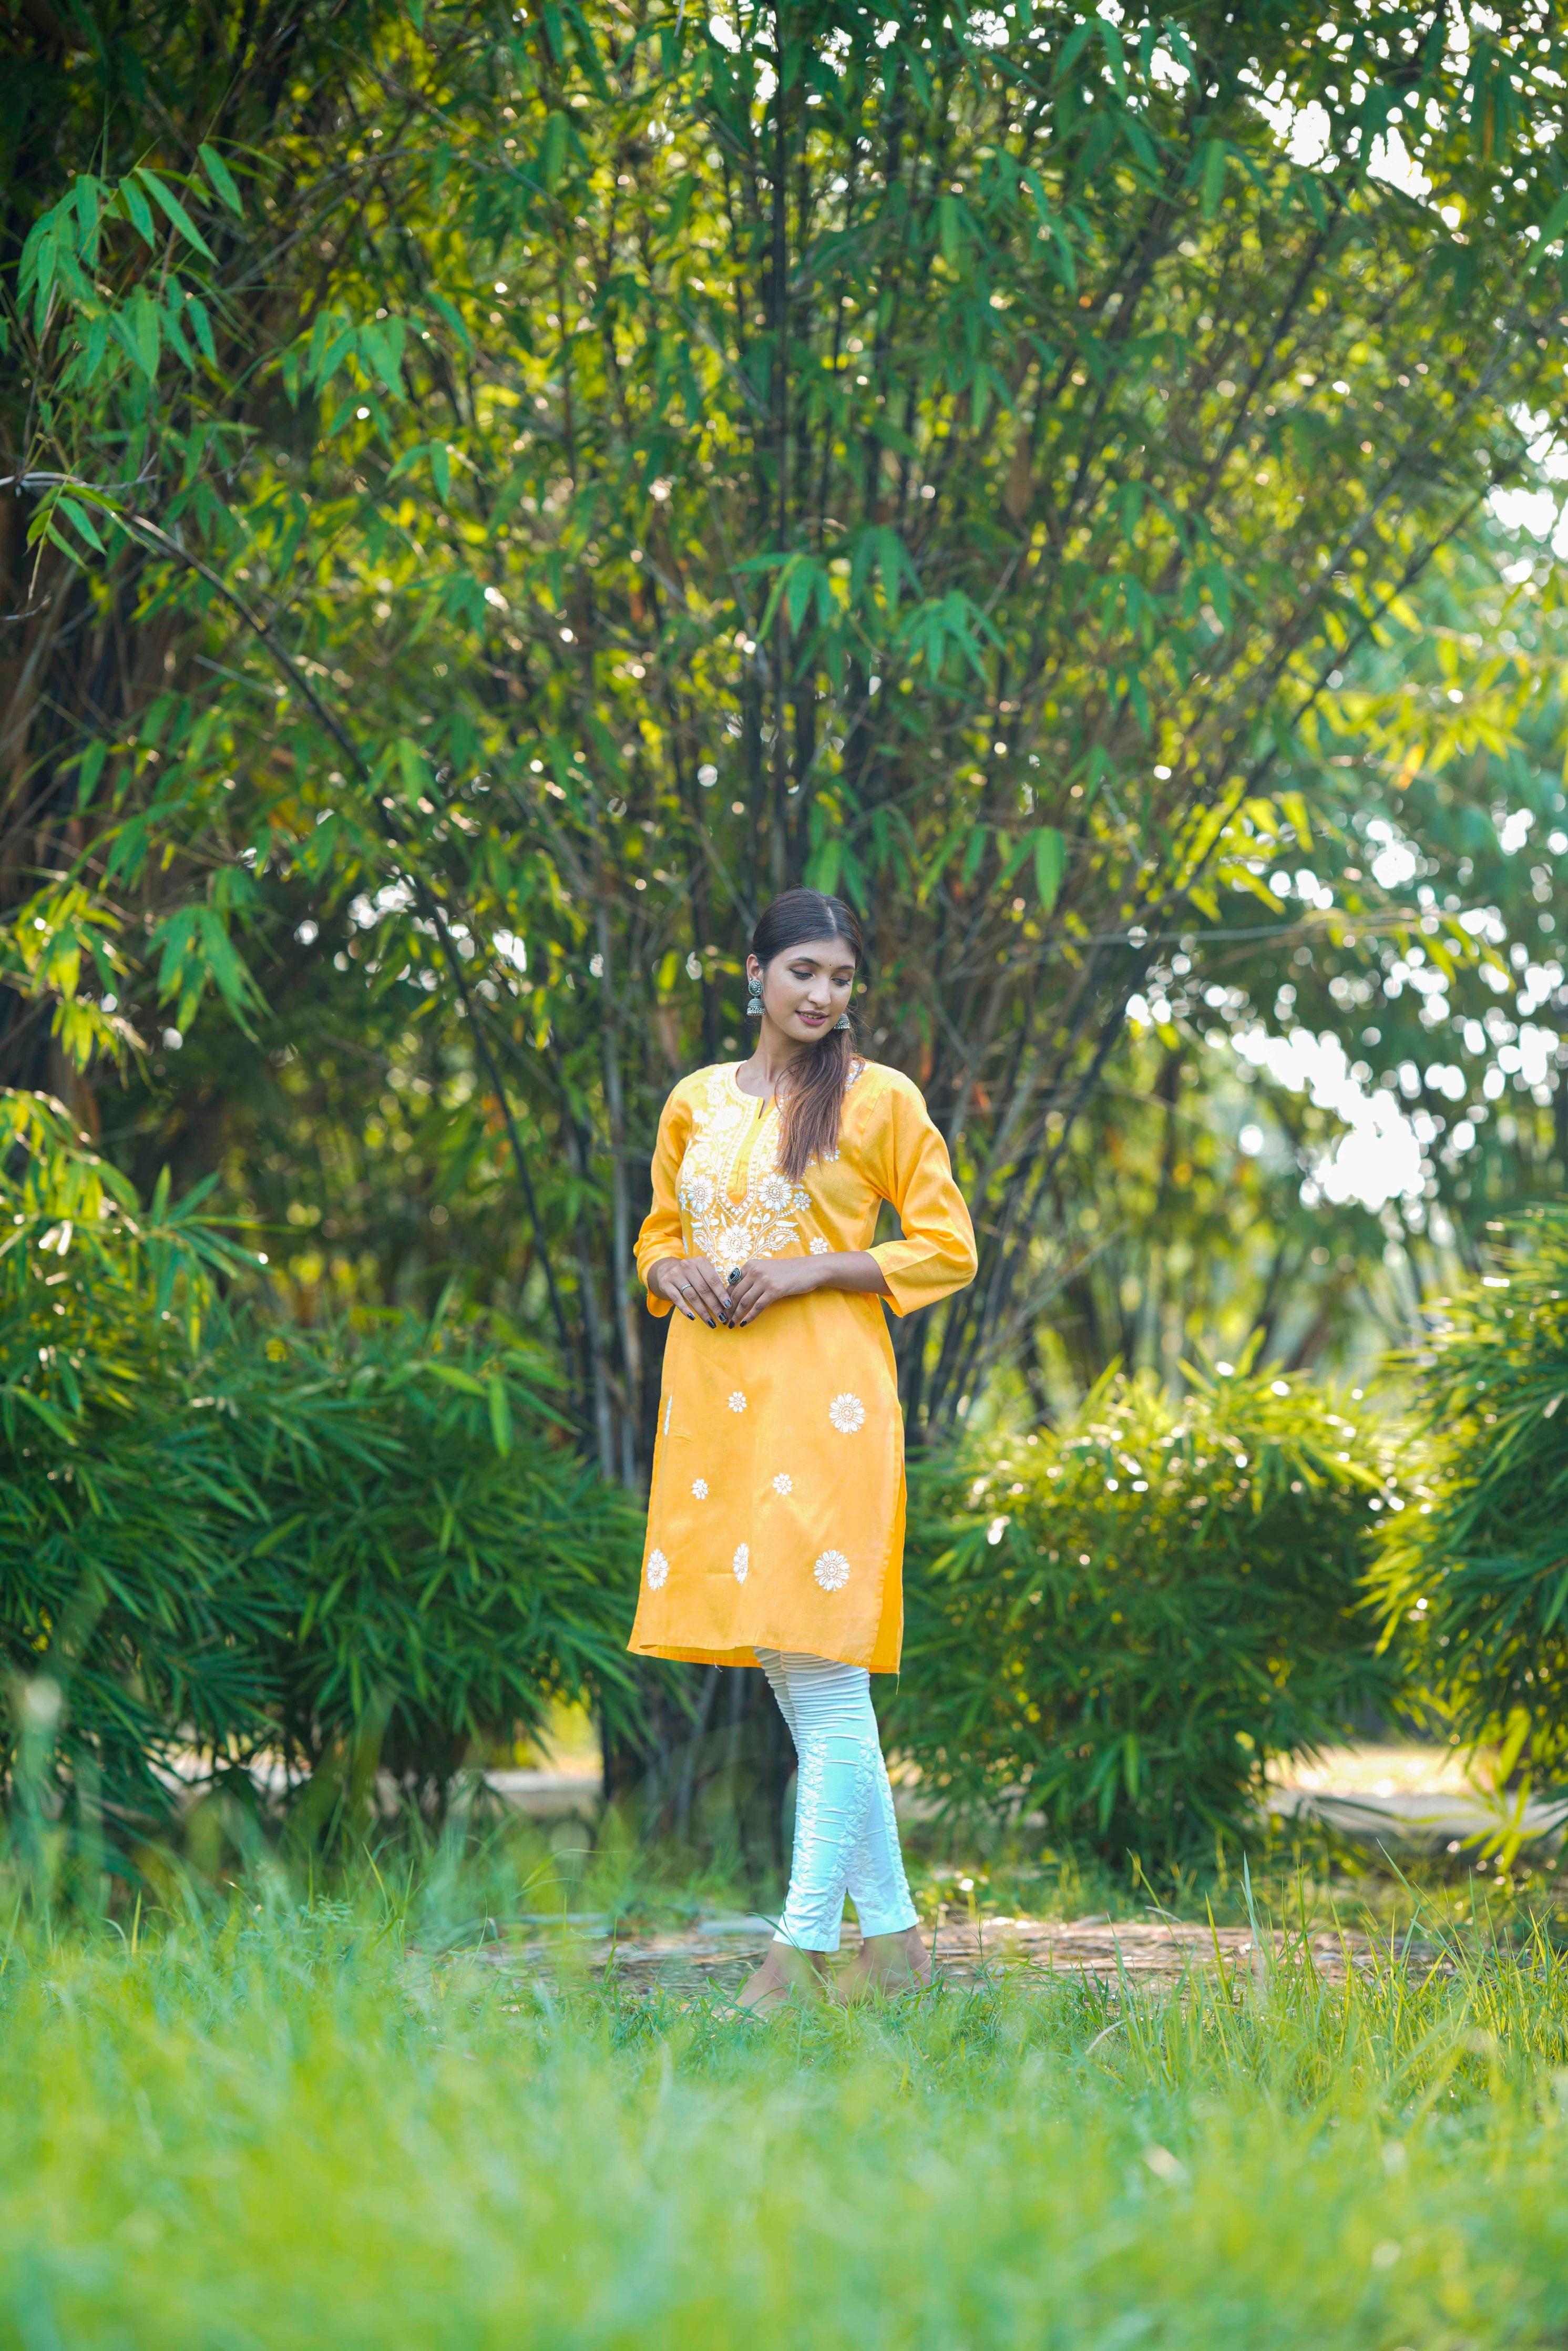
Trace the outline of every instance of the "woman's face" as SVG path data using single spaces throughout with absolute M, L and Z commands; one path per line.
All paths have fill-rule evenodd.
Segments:
M 815 1042 L 832 1028 L 848 1007 L 855 974 L 854 956 L 844 940 L 829 937 L 804 943 L 782 951 L 764 968 L 754 956 L 747 956 L 747 978 L 754 986 L 760 980 L 765 1017 L 789 1040 L 803 1044 Z

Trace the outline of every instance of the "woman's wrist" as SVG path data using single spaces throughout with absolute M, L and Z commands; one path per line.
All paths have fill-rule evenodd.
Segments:
M 879 1261 L 872 1251 L 834 1251 L 807 1259 L 811 1270 L 810 1288 L 833 1288 L 853 1294 L 890 1296 Z
M 859 1270 L 860 1252 L 831 1251 L 810 1256 L 804 1261 L 810 1270 L 808 1287 L 813 1290 L 821 1288 L 858 1288 L 859 1284 L 845 1278 Z

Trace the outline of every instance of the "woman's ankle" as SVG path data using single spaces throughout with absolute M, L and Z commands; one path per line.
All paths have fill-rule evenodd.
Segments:
M 780 1973 L 791 1980 L 826 1980 L 831 1975 L 833 1955 L 810 1949 L 777 1939 L 769 1947 L 763 1964 L 772 1961 Z
M 796 1992 L 809 1999 L 828 1998 L 831 1991 L 831 1963 L 828 1954 L 802 1950 L 793 1945 L 774 1941 L 738 1994 L 739 2003 L 746 2007 L 780 2007 Z
M 917 1927 L 863 1937 L 858 1960 L 859 1971 L 873 1976 L 901 1975 L 908 1971 L 923 1978 L 930 1972 L 929 1954 Z

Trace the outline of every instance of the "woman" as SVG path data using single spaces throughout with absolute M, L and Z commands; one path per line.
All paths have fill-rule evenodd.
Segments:
M 908 1892 L 869 1687 L 869 1671 L 895 1671 L 901 1649 L 904 1477 L 895 1371 L 882 1301 L 902 1315 L 967 1283 L 977 1269 L 972 1228 L 942 1140 L 909 1080 L 855 1054 L 848 1006 L 864 950 L 854 914 L 836 897 L 794 889 L 768 906 L 755 928 L 747 970 L 758 1046 L 747 1061 L 702 1070 L 676 1085 L 663 1113 L 653 1166 L 653 1206 L 637 1241 L 637 1260 L 653 1314 L 680 1313 L 665 1353 L 641 1599 L 630 1646 L 645 1654 L 765 1670 L 799 1753 L 796 1828 L 789 1896 L 770 1953 L 740 1996 L 761 2011 L 827 1981 L 847 1892 L 855 1902 L 863 1949 L 842 1986 L 850 1994 L 930 1980 L 930 1964 Z M 903 1238 L 872 1246 L 882 1202 L 897 1210 Z

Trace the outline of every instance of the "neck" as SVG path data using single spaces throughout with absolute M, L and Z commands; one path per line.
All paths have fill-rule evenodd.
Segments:
M 746 1066 L 759 1080 L 764 1094 L 775 1092 L 781 1078 L 801 1055 L 810 1050 L 811 1046 L 785 1035 L 764 1012 L 756 1048 Z

